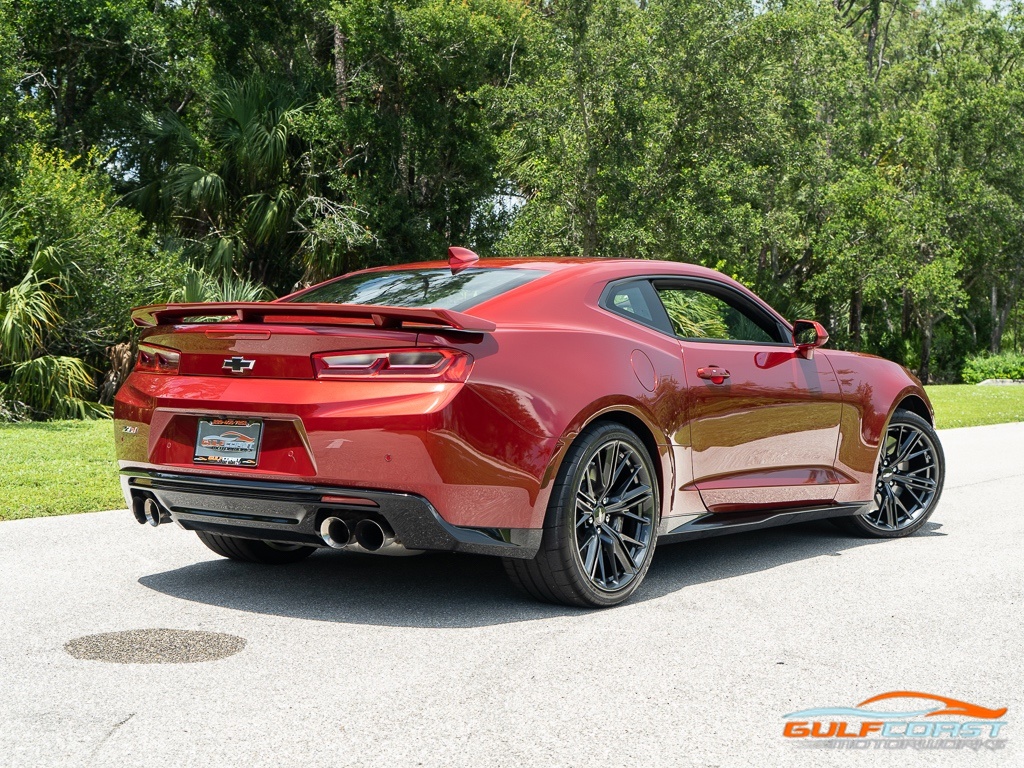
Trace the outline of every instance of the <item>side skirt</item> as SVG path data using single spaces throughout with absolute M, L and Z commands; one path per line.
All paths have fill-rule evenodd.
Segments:
M 794 523 L 838 517 L 866 514 L 874 509 L 874 501 L 825 505 L 820 506 L 771 510 L 754 513 L 707 513 L 692 517 L 659 534 L 658 543 L 669 543 L 769 528 Z

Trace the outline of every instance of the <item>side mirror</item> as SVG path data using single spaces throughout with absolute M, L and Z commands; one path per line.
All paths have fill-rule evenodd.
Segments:
M 805 320 L 798 320 L 793 323 L 793 331 L 794 343 L 799 354 L 808 359 L 812 358 L 814 349 L 825 345 L 829 338 L 829 334 L 821 324 L 815 321 Z

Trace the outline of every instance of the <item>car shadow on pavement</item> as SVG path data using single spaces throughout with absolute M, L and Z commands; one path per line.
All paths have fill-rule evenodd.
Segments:
M 321 621 L 387 626 L 464 628 L 587 614 L 584 610 L 542 604 L 520 594 L 508 580 L 498 558 L 448 554 L 427 554 L 415 557 L 386 557 L 322 550 L 301 563 L 285 566 L 264 566 L 214 559 L 138 579 L 143 586 L 176 598 L 248 612 Z M 654 600 L 692 585 L 732 578 L 811 558 L 836 555 L 859 546 L 898 546 L 900 542 L 847 537 L 823 521 L 659 547 L 645 581 L 630 603 Z M 941 524 L 929 523 L 916 536 L 941 536 Z

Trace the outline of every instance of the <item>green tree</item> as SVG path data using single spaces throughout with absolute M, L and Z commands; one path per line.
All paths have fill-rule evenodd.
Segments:
M 6 380 L 4 399 L 23 402 L 37 413 L 60 417 L 98 412 L 87 403 L 95 397 L 94 371 L 106 361 L 106 347 L 128 337 L 131 329 L 130 308 L 168 294 L 182 268 L 155 250 L 152 240 L 143 234 L 140 215 L 117 204 L 109 177 L 98 166 L 97 157 L 74 161 L 61 153 L 31 152 L 18 185 L 0 204 L 0 377 Z
M 518 84 L 521 70 L 534 59 L 538 17 L 522 0 L 468 0 L 460 4 L 438 0 L 349 0 L 335 5 L 330 15 L 345 52 L 335 57 L 336 81 L 308 114 L 303 132 L 311 143 L 311 165 L 323 199 L 362 214 L 363 234 L 335 230 L 334 246 L 311 253 L 310 273 L 318 276 L 364 264 L 436 258 L 452 243 L 470 244 L 486 251 L 500 217 L 499 184 L 495 173 L 502 116 L 495 106 L 501 94 Z M 334 207 L 322 206 L 325 215 L 337 215 Z
M 201 34 L 202 4 L 194 0 L 179 2 L 131 0 L 10 0 L 7 16 L 16 29 L 22 53 L 20 78 L 15 85 L 24 111 L 33 119 L 45 141 L 76 155 L 86 155 L 95 147 L 105 153 L 114 147 L 125 154 L 116 160 L 130 169 L 141 113 L 161 106 L 181 112 L 201 88 L 209 70 L 208 35 Z
M 298 276 L 290 257 L 296 253 L 300 242 L 294 217 L 307 192 L 307 176 L 303 167 L 306 146 L 296 134 L 295 125 L 303 106 L 288 85 L 274 79 L 254 76 L 244 81 L 232 81 L 209 97 L 207 117 L 196 132 L 169 111 L 149 121 L 152 153 L 145 163 L 146 174 L 153 178 L 132 196 L 142 210 L 158 220 L 171 225 L 201 264 L 214 273 L 247 275 L 280 289 L 293 284 Z

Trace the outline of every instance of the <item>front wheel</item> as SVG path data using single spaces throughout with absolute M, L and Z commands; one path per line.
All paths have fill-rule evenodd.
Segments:
M 945 472 L 944 454 L 936 432 L 925 419 L 909 411 L 897 410 L 892 417 L 880 449 L 874 498 L 876 510 L 863 515 L 833 519 L 839 527 L 854 534 L 871 538 L 898 538 L 913 534 L 923 526 L 935 509 L 942 491 Z
M 565 458 L 551 496 L 541 547 L 534 560 L 504 559 L 505 568 L 514 583 L 535 598 L 548 602 L 584 607 L 609 607 L 625 601 L 640 585 L 650 565 L 656 543 L 659 500 L 657 477 L 652 459 L 636 434 L 619 424 L 605 423 L 586 429 L 573 444 Z

